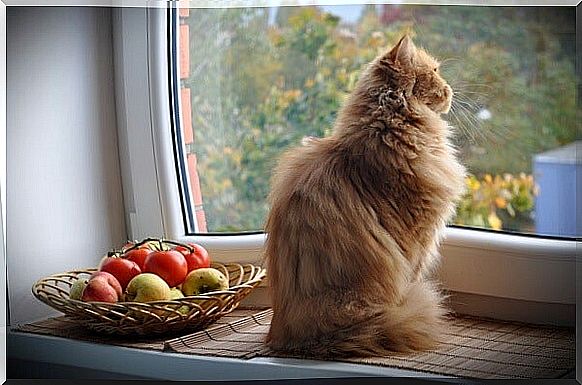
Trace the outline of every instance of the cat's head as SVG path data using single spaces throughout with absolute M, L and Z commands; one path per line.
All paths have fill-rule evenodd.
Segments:
M 401 92 L 405 99 L 409 102 L 413 98 L 420 103 L 427 106 L 436 113 L 447 113 L 450 109 L 453 93 L 451 88 L 439 73 L 439 62 L 421 48 L 416 47 L 409 36 L 405 35 L 392 49 L 377 60 L 376 74 L 389 82 L 389 87 Z

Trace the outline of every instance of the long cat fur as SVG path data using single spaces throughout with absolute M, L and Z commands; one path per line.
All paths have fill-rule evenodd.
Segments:
M 396 351 L 424 350 L 436 346 L 445 324 L 441 293 L 427 277 L 438 258 L 438 247 L 446 223 L 453 215 L 456 203 L 463 191 L 465 170 L 458 161 L 449 140 L 451 129 L 440 116 L 450 109 L 452 91 L 439 74 L 437 61 L 416 45 L 405 35 L 393 49 L 378 57 L 367 67 L 339 114 L 331 136 L 310 141 L 306 145 L 291 149 L 281 157 L 273 175 L 270 199 L 271 208 L 266 223 L 267 240 L 265 250 L 273 312 L 267 343 L 273 350 L 318 357 L 381 355 Z

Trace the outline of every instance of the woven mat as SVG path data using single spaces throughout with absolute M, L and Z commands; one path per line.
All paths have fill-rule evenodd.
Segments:
M 410 355 L 394 355 L 389 357 L 355 358 L 340 360 L 346 362 L 399 368 L 467 378 L 560 378 L 575 369 L 575 333 L 573 328 L 547 327 L 514 322 L 506 322 L 466 316 L 456 316 L 451 319 L 446 341 L 437 350 Z M 213 325 L 204 330 L 186 335 L 143 340 L 132 337 L 127 339 L 93 333 L 63 317 L 52 318 L 34 323 L 18 326 L 15 331 L 48 335 L 135 348 L 174 352 L 188 354 L 249 359 L 255 357 L 290 357 L 271 352 L 263 342 L 269 327 L 272 314 L 271 309 L 238 309 L 216 321 Z
M 12 330 L 16 332 L 20 332 L 53 336 L 79 340 L 89 342 L 143 349 L 156 350 L 162 351 L 165 347 L 165 342 L 173 336 L 165 335 L 157 337 L 143 337 L 131 336 L 125 337 L 96 333 L 80 325 L 64 316 L 60 316 L 39 321 L 32 323 L 19 325 Z M 213 323 L 211 327 L 218 327 L 224 324 L 231 323 L 250 316 L 258 311 L 265 310 L 265 308 L 239 308 L 222 317 Z M 180 335 L 184 335 L 183 331 Z
M 419 354 L 368 358 L 355 358 L 340 360 L 345 362 L 385 366 L 467 378 L 561 378 L 575 368 L 575 333 L 573 329 L 540 326 L 511 322 L 504 322 L 465 316 L 457 316 L 452 319 L 446 341 L 437 350 Z M 271 351 L 264 345 L 263 341 L 269 328 L 272 313 L 269 309 L 231 323 L 217 326 L 186 336 L 166 341 L 166 349 L 179 353 L 242 358 L 250 358 L 260 356 L 284 356 Z

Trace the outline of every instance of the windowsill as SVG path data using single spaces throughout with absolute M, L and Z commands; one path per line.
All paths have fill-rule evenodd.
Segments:
M 97 339 L 69 322 L 61 323 L 43 319 L 27 326 L 9 329 L 7 336 L 8 378 L 156 379 L 161 380 L 242 380 L 357 377 L 421 377 L 433 379 L 456 378 L 463 375 L 482 377 L 505 375 L 512 377 L 517 371 L 525 378 L 535 378 L 541 374 L 543 378 L 562 378 L 574 368 L 573 332 L 562 329 L 548 328 L 461 316 L 453 318 L 441 348 L 409 357 L 371 357 L 372 361 L 356 359 L 345 362 L 273 357 L 256 344 L 266 335 L 265 327 L 270 321 L 271 311 L 259 310 L 253 315 L 254 324 L 237 318 L 206 332 L 179 338 L 146 341 Z
M 446 291 L 447 298 L 444 305 L 454 313 L 500 320 L 522 322 L 534 324 L 573 327 L 576 323 L 576 304 L 549 303 L 523 300 L 452 291 Z M 271 305 L 267 286 L 262 286 L 254 289 L 241 303 L 242 306 L 257 307 L 267 307 Z
M 449 227 L 440 251 L 442 256 L 436 278 L 446 291 L 463 294 L 463 300 L 469 300 L 460 312 L 467 314 L 534 323 L 564 325 L 574 325 L 576 296 L 575 291 L 578 243 L 573 240 L 539 239 L 515 235 Z M 260 264 L 262 260 L 263 245 L 265 238 L 265 234 L 230 236 L 182 236 L 171 233 L 169 237 L 183 241 L 200 243 L 220 262 L 239 262 Z M 266 300 L 267 296 L 263 295 L 260 301 Z
M 448 377 L 421 372 L 384 367 L 325 361 L 264 357 L 254 358 L 247 360 L 228 358 L 188 355 L 112 346 L 78 341 L 54 337 L 14 332 L 10 331 L 7 337 L 7 359 L 12 360 L 21 360 L 26 362 L 9 369 L 8 375 L 26 365 L 26 373 L 18 371 L 12 374 L 30 378 L 30 373 L 41 373 L 44 378 L 63 378 L 63 373 L 75 373 L 74 369 L 78 369 L 78 378 L 88 378 L 87 372 L 91 378 L 134 378 L 164 380 L 245 380 L 311 378 L 368 377 L 410 377 L 443 378 Z M 45 368 L 37 371 L 30 367 L 31 362 Z

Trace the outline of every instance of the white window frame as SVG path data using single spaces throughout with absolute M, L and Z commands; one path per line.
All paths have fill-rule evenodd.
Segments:
M 184 226 L 170 130 L 170 115 L 166 34 L 156 32 L 166 28 L 165 9 L 129 9 L 114 9 L 114 42 L 120 154 L 129 239 L 139 239 L 149 236 L 163 236 L 170 239 L 196 242 L 205 246 L 215 260 L 260 263 L 265 234 L 243 235 L 187 235 Z M 459 228 L 449 228 L 441 249 L 442 259 L 439 271 L 439 278 L 445 288 L 452 291 L 490 298 L 526 301 L 530 304 L 559 305 L 572 310 L 576 302 L 576 282 L 582 280 L 582 259 L 577 256 L 579 242 L 572 240 L 547 239 Z M 580 277 L 576 281 L 576 269 Z

